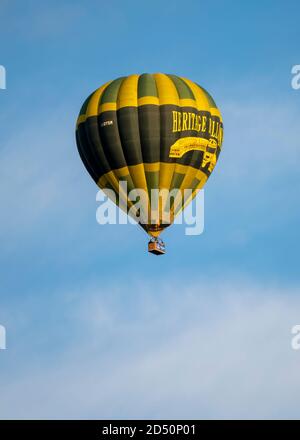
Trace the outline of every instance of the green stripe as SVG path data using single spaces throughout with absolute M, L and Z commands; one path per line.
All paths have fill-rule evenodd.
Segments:
M 107 86 L 101 97 L 100 104 L 115 102 L 117 101 L 118 94 L 121 84 L 124 79 L 124 77 L 122 77 L 115 80 Z
M 175 172 L 174 172 L 171 183 L 170 187 L 170 191 L 175 190 L 180 190 L 182 183 L 185 177 L 185 175 L 181 173 Z M 172 197 L 172 198 L 169 203 L 170 203 L 170 209 L 172 209 L 176 198 Z M 175 191 L 175 197 L 177 193 Z M 163 208 L 166 210 L 166 207 Z
M 195 178 L 194 178 L 191 184 L 189 189 L 193 190 L 191 191 L 193 192 L 199 185 L 201 181 L 199 179 Z M 175 216 L 175 218 L 181 208 L 181 206 L 179 205 L 176 210 L 174 214 Z
M 174 75 L 168 75 L 170 74 L 166 75 L 172 80 L 177 90 L 179 97 L 179 99 L 192 99 L 194 100 L 195 98 L 193 93 L 189 86 L 180 78 Z
M 170 186 L 170 190 L 175 189 L 180 189 L 185 176 L 184 174 L 176 172 L 174 172 L 172 179 L 171 185 Z
M 95 92 L 91 93 L 88 97 L 84 102 L 81 108 L 79 115 L 80 116 L 85 114 L 89 103 L 90 99 L 94 93 Z
M 152 172 L 146 171 L 145 172 L 146 179 L 147 185 L 148 193 L 151 197 L 151 189 L 158 189 L 159 187 L 159 171 Z
M 191 189 L 194 191 L 199 185 L 201 181 L 202 180 L 200 180 L 196 178 L 194 178 L 191 184 Z
M 135 189 L 134 182 L 133 184 L 132 178 L 130 174 L 129 174 L 125 176 L 121 176 L 123 177 L 119 178 L 119 182 L 121 182 L 123 181 L 127 183 L 127 193 L 128 193 L 133 190 Z M 116 177 L 117 179 L 117 176 Z
M 139 77 L 138 84 L 138 98 L 141 98 L 145 96 L 151 96 L 158 97 L 158 93 L 155 80 L 151 74 L 143 74 Z

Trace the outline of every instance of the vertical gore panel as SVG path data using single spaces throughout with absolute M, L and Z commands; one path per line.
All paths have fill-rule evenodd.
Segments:
M 89 139 L 87 135 L 85 123 L 83 123 L 78 126 L 78 134 L 80 145 L 82 146 L 81 151 L 86 160 L 86 161 L 89 165 L 90 169 L 92 169 L 93 173 L 96 177 L 100 175 L 101 174 L 100 167 L 101 169 L 101 164 L 99 164 L 95 158 L 93 151 L 93 146 L 90 144 Z
M 140 141 L 139 122 L 137 104 L 137 93 L 138 75 L 131 75 L 124 80 L 119 90 L 117 101 L 117 116 L 120 139 L 127 165 L 132 165 L 141 164 L 143 161 Z
M 172 80 L 166 75 L 159 73 L 153 75 L 155 79 L 158 93 L 159 101 L 160 105 L 172 104 L 179 105 L 179 98 L 176 87 L 175 86 Z
M 218 107 L 217 106 L 214 100 L 210 94 L 202 87 L 197 84 L 196 85 L 202 92 L 206 97 L 209 103 L 210 107 L 214 108 Z
M 99 130 L 98 119 L 97 115 L 89 118 L 84 123 L 88 141 L 88 145 L 90 145 L 94 155 L 95 159 L 95 163 L 97 163 L 99 168 L 100 173 L 98 177 L 110 171 L 110 166 L 106 156 L 104 152 L 103 145 L 102 146 Z
M 137 90 L 139 75 L 131 75 L 126 78 L 123 81 L 119 89 L 117 99 L 117 109 L 120 109 L 122 107 L 137 106 Z
M 138 98 L 141 98 L 147 96 L 151 96 L 158 97 L 158 94 L 155 80 L 152 74 L 143 74 L 139 77 L 138 84 Z
M 205 92 L 204 94 L 204 90 L 191 81 L 185 78 L 181 78 L 191 89 L 194 95 L 197 104 L 198 110 L 205 110 L 209 111 L 210 107 L 211 107 L 209 98 Z
M 89 95 L 89 96 L 84 102 L 82 106 L 80 111 L 79 116 L 85 115 L 87 107 L 89 103 L 90 99 L 94 93 L 93 91 L 93 93 Z
M 125 78 L 121 77 L 111 82 L 106 88 L 101 97 L 100 101 L 100 105 L 102 104 L 116 102 L 118 94 L 119 89 L 124 79 Z
M 116 111 L 106 111 L 101 113 L 98 117 L 98 122 L 100 134 L 101 142 L 103 146 L 104 152 L 111 169 L 112 170 L 127 166 L 126 165 L 126 160 L 124 156 L 122 143 L 120 138 L 118 124 L 118 120 Z
M 104 92 L 107 87 L 111 82 L 108 82 L 96 90 L 91 96 L 87 106 L 86 113 L 86 118 L 97 116 L 99 112 L 99 109 L 100 101 Z
M 189 85 L 179 77 L 172 75 L 168 75 L 173 81 L 178 93 L 180 100 L 187 99 L 194 101 L 196 107 L 196 102 L 195 97 Z M 198 162 L 196 166 L 200 164 L 202 159 L 202 155 L 197 152 L 193 151 L 186 154 L 184 156 L 179 162 L 184 165 L 191 165 L 191 161 L 192 163 Z M 194 136 L 198 136 L 198 134 L 190 130 L 180 133 L 180 137 Z M 189 111 L 194 112 L 194 109 L 182 108 L 182 111 L 188 113 Z M 178 188 L 176 185 L 173 187 Z
M 180 137 L 180 133 L 177 132 L 175 133 L 172 132 L 172 121 L 170 116 L 172 110 L 180 111 L 179 103 L 179 99 L 178 95 L 177 90 L 173 82 L 167 75 L 159 74 L 154 75 L 157 87 L 159 99 L 160 107 L 160 162 L 175 163 L 174 159 L 169 159 L 169 149 L 172 144 Z
M 89 159 L 86 154 L 84 146 L 86 141 L 84 131 L 82 127 L 80 127 L 81 123 L 76 131 L 76 139 L 78 151 L 81 159 L 85 167 L 92 178 L 97 184 L 98 178 L 98 174 L 94 168 L 93 163 Z
M 138 107 L 138 112 L 139 126 L 141 147 L 142 151 L 142 155 L 144 163 L 152 163 L 160 161 L 160 110 L 159 106 L 155 105 L 144 105 Z
M 136 189 L 143 189 L 148 194 L 141 145 L 140 136 L 138 106 L 138 85 L 139 75 L 131 75 L 124 80 L 119 90 L 117 101 L 117 114 L 119 133 L 123 149 L 123 151 L 132 181 Z M 145 219 L 147 212 L 147 205 L 141 206 L 141 217 Z
M 168 76 L 173 82 L 177 90 L 178 95 L 180 99 L 190 99 L 195 100 L 194 94 L 188 84 L 184 82 L 181 78 L 174 75 L 168 75 Z
M 142 155 L 140 139 L 139 126 L 138 107 L 122 107 L 117 112 L 117 117 L 119 133 L 122 147 L 127 166 L 143 163 L 143 159 Z

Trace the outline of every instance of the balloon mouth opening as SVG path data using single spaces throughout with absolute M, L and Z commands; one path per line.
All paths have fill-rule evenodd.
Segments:
M 158 225 L 146 225 L 145 229 L 148 234 L 153 237 L 158 237 L 164 229 L 170 226 L 172 224 L 160 224 Z

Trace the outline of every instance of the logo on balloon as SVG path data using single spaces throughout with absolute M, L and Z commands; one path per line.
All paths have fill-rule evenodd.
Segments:
M 218 145 L 222 145 L 223 133 L 223 127 L 219 117 L 212 118 L 212 116 L 208 114 L 204 111 L 195 113 L 196 112 L 176 111 L 172 111 L 173 118 L 172 125 L 172 133 L 188 131 L 194 131 L 200 133 L 204 135 L 207 133 L 218 141 Z
M 217 142 L 213 139 L 208 139 L 193 137 L 187 137 L 179 139 L 171 146 L 169 156 L 171 158 L 181 158 L 185 154 L 190 151 L 200 151 L 204 152 L 203 159 L 202 158 L 201 168 L 205 168 L 209 163 L 208 171 L 212 172 L 217 161 Z

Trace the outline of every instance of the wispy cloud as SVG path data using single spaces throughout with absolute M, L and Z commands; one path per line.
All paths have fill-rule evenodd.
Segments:
M 298 418 L 300 382 L 298 371 L 300 353 L 291 349 L 291 327 L 298 322 L 299 288 L 287 289 L 257 285 L 247 281 L 213 283 L 200 279 L 187 285 L 176 279 L 176 290 L 164 283 L 160 287 L 158 296 L 156 283 L 133 283 L 128 290 L 116 285 L 92 286 L 62 294 L 65 304 L 57 319 L 64 315 L 64 333 L 74 329 L 74 337 L 56 351 L 51 340 L 44 341 L 52 350 L 42 354 L 31 350 L 25 365 L 9 376 L 1 388 L 0 414 L 2 418 L 183 418 Z M 27 319 L 35 319 L 31 312 L 37 313 L 42 304 L 36 303 L 35 307 L 29 307 Z
M 0 323 L 7 329 L 7 351 L 0 351 L 0 418 L 231 418 L 298 418 L 299 394 L 299 352 L 291 350 L 291 327 L 299 322 L 299 272 L 298 268 L 299 214 L 299 93 L 291 89 L 290 67 L 298 62 L 297 15 L 282 7 L 257 9 L 255 2 L 243 9 L 209 5 L 205 8 L 202 33 L 211 36 L 201 47 L 201 61 L 191 62 L 199 51 L 198 18 L 203 12 L 199 2 L 194 2 L 192 20 L 184 24 L 177 12 L 159 3 L 150 10 L 140 2 L 131 9 L 121 2 L 36 1 L 14 2 L 3 0 L 0 9 L 3 49 L 0 62 L 7 68 L 8 88 L 1 96 L 4 111 L 0 114 L 0 203 Z M 175 227 L 166 233 L 168 253 L 163 260 L 144 253 L 145 236 L 134 227 L 96 225 L 96 187 L 84 169 L 77 154 L 74 137 L 74 124 L 83 96 L 102 83 L 119 75 L 144 71 L 162 71 L 178 73 L 199 81 L 213 93 L 224 115 L 225 131 L 224 149 L 216 169 L 206 188 L 205 233 L 199 237 L 185 237 Z M 161 32 L 146 33 L 144 27 L 153 22 L 170 38 L 162 38 Z M 221 32 L 211 33 L 211 16 Z M 284 34 L 277 32 L 282 23 L 290 30 Z M 178 24 L 183 38 L 177 39 Z

